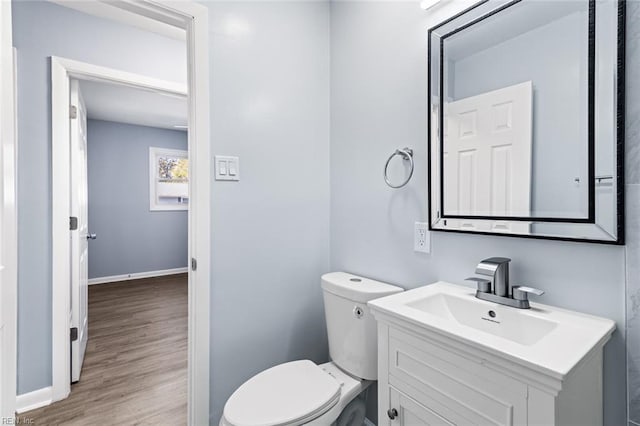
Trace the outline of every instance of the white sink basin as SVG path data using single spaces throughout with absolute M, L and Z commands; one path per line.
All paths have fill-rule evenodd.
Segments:
M 471 299 L 466 295 L 457 295 L 446 293 L 438 293 L 407 303 L 406 306 L 449 320 L 454 321 L 462 325 L 524 345 L 531 345 L 536 343 L 551 332 L 558 326 L 557 322 L 530 315 L 523 315 L 521 310 L 515 308 L 505 309 L 501 307 L 499 316 L 495 309 L 487 309 L 486 304 L 475 298 Z
M 564 376 L 595 347 L 607 342 L 615 328 L 615 323 L 610 320 L 531 302 L 531 309 L 519 309 L 477 299 L 472 288 L 442 282 L 433 284 L 371 301 L 369 305 L 375 316 L 381 315 L 402 320 L 474 346 L 560 378 Z

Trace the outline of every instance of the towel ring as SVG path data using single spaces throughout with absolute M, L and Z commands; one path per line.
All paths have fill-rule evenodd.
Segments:
M 412 177 L 414 170 L 413 149 L 406 147 L 402 149 L 396 149 L 387 160 L 384 169 L 384 177 L 386 184 L 390 187 L 395 189 L 400 188 L 404 186 L 409 182 Z M 388 168 L 390 161 L 397 155 L 401 155 L 404 161 L 410 161 L 410 171 L 408 176 L 405 181 L 398 185 L 395 185 L 391 183 L 388 177 Z

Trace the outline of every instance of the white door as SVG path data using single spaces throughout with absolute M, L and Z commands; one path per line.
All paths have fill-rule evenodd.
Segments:
M 481 216 L 530 216 L 532 145 L 532 82 L 526 82 L 445 104 L 444 185 L 445 189 L 444 210 L 446 215 Z M 529 222 L 485 221 L 458 219 L 447 219 L 448 227 L 455 227 L 493 232 L 507 231 L 525 233 L 529 231 Z
M 71 328 L 77 330 L 71 344 L 71 382 L 79 381 L 88 337 L 88 241 L 90 237 L 88 226 L 87 154 L 87 123 L 85 107 L 77 80 L 72 80 L 70 85 L 71 89 L 70 97 L 71 107 L 70 132 L 71 137 L 70 146 L 71 173 L 70 186 L 71 201 L 70 210 L 70 216 L 77 219 L 76 229 L 71 231 Z

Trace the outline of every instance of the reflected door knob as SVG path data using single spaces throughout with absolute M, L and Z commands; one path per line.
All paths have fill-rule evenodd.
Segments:
M 86 238 L 88 239 L 86 240 L 94 240 L 98 237 L 97 236 L 96 234 L 87 234 Z
M 392 408 L 387 411 L 387 413 L 388 417 L 392 420 L 393 420 L 397 417 L 398 413 L 396 409 L 394 408 Z

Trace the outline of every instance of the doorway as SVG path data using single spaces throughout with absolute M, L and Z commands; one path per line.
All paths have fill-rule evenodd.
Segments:
M 88 331 L 89 317 L 88 306 L 101 303 L 99 295 L 119 301 L 118 294 L 112 295 L 106 289 L 89 291 L 89 284 L 117 289 L 111 283 L 128 281 L 131 286 L 146 282 L 132 280 L 188 273 L 188 211 L 189 189 L 187 92 L 170 95 L 157 91 L 143 90 L 137 87 L 109 84 L 103 82 L 72 79 L 70 83 L 71 116 L 69 123 L 70 130 L 71 228 L 71 383 L 80 381 L 88 339 L 92 334 Z M 152 328 L 152 321 L 162 321 L 162 314 L 148 317 L 149 324 L 138 323 L 139 312 L 145 311 L 156 297 L 155 292 L 147 291 L 148 304 L 142 294 L 130 293 L 138 302 L 130 304 L 123 300 L 124 306 L 117 314 L 129 319 L 133 334 L 141 327 L 147 327 L 149 334 L 139 336 L 141 340 L 149 339 L 146 344 L 148 350 L 155 349 L 158 353 L 165 350 L 159 342 L 154 349 L 152 335 L 167 332 Z M 135 342 L 128 340 L 126 330 L 116 325 L 105 312 L 105 324 L 113 324 L 114 329 L 104 331 L 122 335 L 123 351 L 134 351 Z M 102 331 L 105 327 L 94 314 L 92 325 Z M 95 347 L 101 343 L 99 339 L 92 343 L 91 358 L 99 357 Z M 186 305 L 186 299 L 175 303 Z M 142 363 L 137 370 L 146 368 Z
M 73 192 L 68 190 L 69 186 L 62 179 L 73 183 L 74 173 L 74 165 L 68 163 L 74 156 L 65 155 L 64 151 L 73 153 L 74 127 L 65 124 L 79 121 L 71 117 L 81 117 L 82 108 L 72 103 L 69 109 L 68 99 L 79 102 L 79 94 L 73 91 L 80 85 L 75 81 L 92 80 L 166 94 L 173 97 L 185 95 L 186 89 L 178 84 L 70 60 L 55 57 L 51 59 L 53 91 L 52 98 L 52 115 L 59 118 L 54 120 L 52 167 L 53 176 L 54 222 L 56 217 L 66 217 L 67 223 L 78 230 L 82 227 L 78 218 L 75 225 L 64 205 L 82 205 L 81 201 L 74 201 Z M 74 249 L 72 240 L 68 240 L 69 229 L 57 228 L 58 233 L 61 237 L 54 236 L 53 268 L 71 265 L 71 270 L 59 270 L 58 275 L 54 275 L 54 297 L 53 304 L 54 334 L 53 359 L 54 393 L 59 392 L 62 397 L 53 400 L 65 399 L 70 393 L 69 378 L 78 379 L 86 334 L 83 329 L 86 323 L 87 285 L 82 281 L 88 279 L 87 275 L 72 270 L 82 271 L 87 265 L 81 266 L 83 249 L 91 234 L 88 229 L 76 238 L 79 249 Z M 192 183 L 189 194 L 193 194 L 200 177 L 192 167 Z M 189 283 L 189 295 L 194 294 L 194 271 L 190 271 Z M 189 389 L 194 379 L 193 374 L 193 363 L 189 362 Z M 189 313 L 190 321 L 199 314 L 190 309 Z M 195 345 L 189 329 L 189 349 Z M 193 234 L 190 233 L 189 249 L 193 250 Z M 189 156 L 193 163 L 198 160 L 189 149 Z M 56 276 L 64 276 L 67 281 L 55 281 Z M 190 218 L 196 215 L 193 206 L 189 212 Z M 191 416 L 192 402 L 190 393 L 189 398 L 189 410 Z M 63 297 L 55 291 L 56 284 L 58 284 Z M 74 276 L 77 281 L 70 287 L 65 283 L 74 282 Z M 189 147 L 193 137 L 189 132 Z M 190 222 L 190 232 L 194 225 Z M 57 364 L 55 360 L 65 360 Z M 78 172 L 76 178 L 83 174 Z M 72 298 L 68 298 L 70 290 Z M 77 341 L 71 338 L 77 336 Z M 70 300 L 73 306 L 68 305 Z M 191 362 L 191 350 L 189 356 Z

